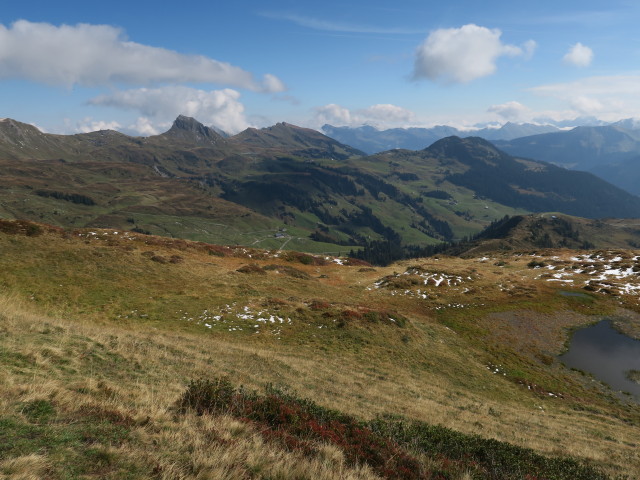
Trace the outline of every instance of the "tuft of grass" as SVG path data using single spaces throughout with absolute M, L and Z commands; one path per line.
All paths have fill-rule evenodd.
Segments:
M 47 423 L 51 418 L 55 416 L 56 412 L 54 407 L 49 400 L 39 399 L 26 402 L 20 406 L 20 411 L 31 423 Z

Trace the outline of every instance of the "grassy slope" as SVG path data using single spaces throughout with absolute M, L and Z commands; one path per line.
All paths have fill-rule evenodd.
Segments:
M 0 417 L 11 448 L 0 451 L 0 472 L 45 472 L 58 479 L 83 472 L 104 478 L 145 478 L 155 473 L 158 478 L 307 478 L 375 478 L 370 471 L 350 468 L 335 447 L 323 446 L 321 454 L 309 457 L 262 442 L 249 425 L 226 418 L 174 417 L 171 408 L 191 378 L 227 375 L 238 385 L 261 389 L 268 381 L 287 386 L 322 405 L 368 420 L 377 414 L 391 413 L 529 447 L 548 455 L 571 455 L 599 465 L 612 473 L 632 475 L 640 469 L 637 434 L 639 407 L 621 404 L 576 372 L 568 372 L 552 357 L 562 350 L 568 329 L 593 321 L 594 315 L 614 311 L 618 303 L 597 294 L 589 302 L 557 295 L 552 284 L 534 279 L 540 273 L 526 267 L 527 257 L 506 257 L 503 268 L 475 259 L 434 259 L 363 271 L 357 266 L 313 265 L 308 256 L 214 247 L 139 235 L 129 239 L 111 231 L 65 233 L 54 230 L 35 236 L 0 234 L 1 374 Z M 428 300 L 390 292 L 415 291 L 411 276 L 394 276 L 417 262 L 428 272 L 441 272 L 466 279 L 461 285 L 420 287 L 429 294 Z M 249 264 L 280 267 L 246 273 L 236 271 Z M 408 318 L 406 325 L 390 322 L 381 311 Z M 486 365 L 498 365 L 506 375 L 491 374 Z M 530 391 L 516 381 L 520 378 L 537 387 Z M 547 392 L 563 392 L 564 399 L 548 397 Z M 242 320 L 247 311 L 256 318 Z M 371 288 L 382 279 L 381 288 Z
M 23 125 L 26 137 L 22 140 L 34 148 L 29 152 L 10 142 L 18 150 L 4 153 L 0 166 L 5 174 L 0 185 L 0 215 L 5 218 L 24 218 L 69 227 L 96 226 L 122 229 L 131 227 L 126 220 L 133 218 L 137 227 L 155 234 L 226 244 L 250 244 L 243 235 L 254 230 L 269 229 L 273 232 L 283 225 L 279 212 L 272 210 L 280 205 L 279 200 L 266 204 L 259 196 L 252 203 L 253 187 L 241 195 L 249 209 L 216 198 L 221 193 L 220 186 L 203 188 L 200 181 L 189 181 L 188 178 L 210 174 L 228 181 L 263 177 L 268 182 L 278 177 L 262 164 L 278 164 L 277 158 L 294 156 L 302 164 L 308 161 L 302 153 L 296 155 L 299 140 L 309 141 L 318 148 L 328 145 L 317 139 L 318 133 L 296 140 L 298 129 L 280 125 L 276 130 L 283 130 L 274 147 L 262 146 L 252 155 L 243 147 L 224 141 L 218 149 L 200 148 L 167 134 L 142 140 L 108 132 L 71 136 L 48 136 Z M 344 208 L 351 213 L 361 205 L 370 206 L 377 217 L 402 235 L 406 243 L 430 244 L 436 241 L 431 235 L 407 226 L 422 219 L 408 206 L 390 199 L 376 200 L 368 194 L 354 198 L 331 192 L 332 186 L 321 186 L 317 192 L 313 186 L 304 187 L 304 192 L 318 202 L 333 201 L 337 206 L 325 205 L 333 215 Z M 330 167 L 352 164 L 383 175 L 405 193 L 416 199 L 421 191 L 438 188 L 435 182 L 443 177 L 443 169 L 437 164 L 408 154 L 393 167 L 383 155 L 364 160 L 316 160 Z M 425 203 L 437 217 L 450 223 L 457 238 L 476 232 L 493 220 L 520 211 L 497 204 L 473 199 L 471 191 L 447 184 L 458 204 L 453 205 L 446 201 L 427 199 Z M 308 237 L 319 221 L 313 213 L 288 206 L 289 222 L 301 230 L 299 237 Z M 37 190 L 86 195 L 96 201 L 96 205 L 87 206 L 36 194 Z M 288 245 L 310 251 L 339 251 L 336 245 L 317 245 L 307 240 Z M 395 171 L 417 173 L 422 181 L 403 181 L 391 175 Z M 179 207 L 179 215 L 187 218 L 196 228 L 180 227 L 175 223 L 176 203 Z M 359 234 L 379 239 L 379 233 L 354 225 Z M 300 175 L 285 175 L 285 185 L 298 186 Z M 232 228 L 223 231 L 206 227 L 221 223 Z M 343 241 L 349 238 L 336 229 L 335 238 Z M 468 220 L 453 213 L 457 210 L 467 213 Z M 161 178 L 161 174 L 181 178 Z M 257 214 L 252 208 L 262 212 L 265 216 Z M 277 246 L 273 240 L 267 247 Z

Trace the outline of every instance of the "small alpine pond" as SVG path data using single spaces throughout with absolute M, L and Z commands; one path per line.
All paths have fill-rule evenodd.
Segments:
M 631 393 L 636 402 L 640 402 L 640 383 L 634 381 L 640 368 L 640 341 L 627 336 L 614 329 L 610 320 L 606 319 L 594 325 L 578 330 L 573 333 L 568 351 L 560 356 L 560 360 L 568 367 L 584 371 L 591 374 L 597 379 L 609 385 L 613 390 Z

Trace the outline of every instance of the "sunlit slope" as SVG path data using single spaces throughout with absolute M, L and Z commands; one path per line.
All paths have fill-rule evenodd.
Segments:
M 86 421 L 87 411 L 117 426 L 122 417 L 124 433 L 103 433 L 93 438 L 97 454 L 120 459 L 142 478 L 156 465 L 184 470 L 197 452 L 226 445 L 210 438 L 194 450 L 168 449 L 144 454 L 146 442 L 167 442 L 167 434 L 204 440 L 209 424 L 174 417 L 171 410 L 190 379 L 228 376 L 234 385 L 260 389 L 269 382 L 295 389 L 298 395 L 365 420 L 388 413 L 505 441 L 547 455 L 573 456 L 616 473 L 631 475 L 640 466 L 637 451 L 638 406 L 622 400 L 580 373 L 567 370 L 554 357 L 562 351 L 569 329 L 595 321 L 601 314 L 616 315 L 621 328 L 638 332 L 637 292 L 636 253 L 621 251 L 575 253 L 559 249 L 536 256 L 505 254 L 463 259 L 446 257 L 417 260 L 378 269 L 329 257 L 285 252 L 224 247 L 111 230 L 63 231 L 29 223 L 2 222 L 0 237 L 0 293 L 4 299 L 2 351 L 4 393 L 1 418 L 11 423 L 15 436 L 42 422 L 51 429 Z M 58 457 L 44 456 L 28 442 L 23 450 L 3 454 L 3 468 L 18 455 L 41 455 L 21 460 L 51 466 Z M 63 442 L 51 450 L 65 458 L 85 462 L 75 448 Z M 54 412 L 44 421 L 31 412 L 37 400 L 47 400 Z M 249 426 L 236 431 L 242 440 L 253 435 Z M 585 292 L 582 296 L 559 295 L 566 290 Z M 115 460 L 103 468 L 115 476 Z M 290 461 L 310 469 L 295 454 Z M 335 474 L 340 465 L 327 468 Z

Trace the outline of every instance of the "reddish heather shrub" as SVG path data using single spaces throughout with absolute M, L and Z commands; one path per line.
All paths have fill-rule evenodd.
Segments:
M 353 465 L 365 463 L 385 478 L 404 480 L 416 480 L 425 478 L 422 474 L 420 463 L 392 441 L 375 433 L 369 428 L 360 424 L 352 417 L 323 408 L 308 400 L 303 400 L 268 386 L 267 395 L 259 395 L 242 390 L 235 390 L 227 378 L 219 378 L 212 380 L 202 380 L 192 381 L 176 404 L 179 412 L 193 411 L 200 415 L 208 413 L 226 413 L 257 424 L 264 439 L 277 441 L 289 449 L 309 453 L 314 450 L 313 443 L 319 441 L 331 443 L 342 449 L 349 464 Z
M 312 310 L 325 310 L 329 308 L 330 308 L 330 303 L 327 302 L 322 300 L 314 300 L 309 304 L 309 308 Z
M 41 235 L 44 231 L 43 227 L 35 223 L 23 220 L 4 220 L 0 219 L 0 232 L 14 235 L 37 236 Z
M 266 271 L 259 266 L 255 264 L 251 264 L 243 266 L 236 270 L 238 272 L 248 274 L 253 274 L 266 275 L 267 273 Z

